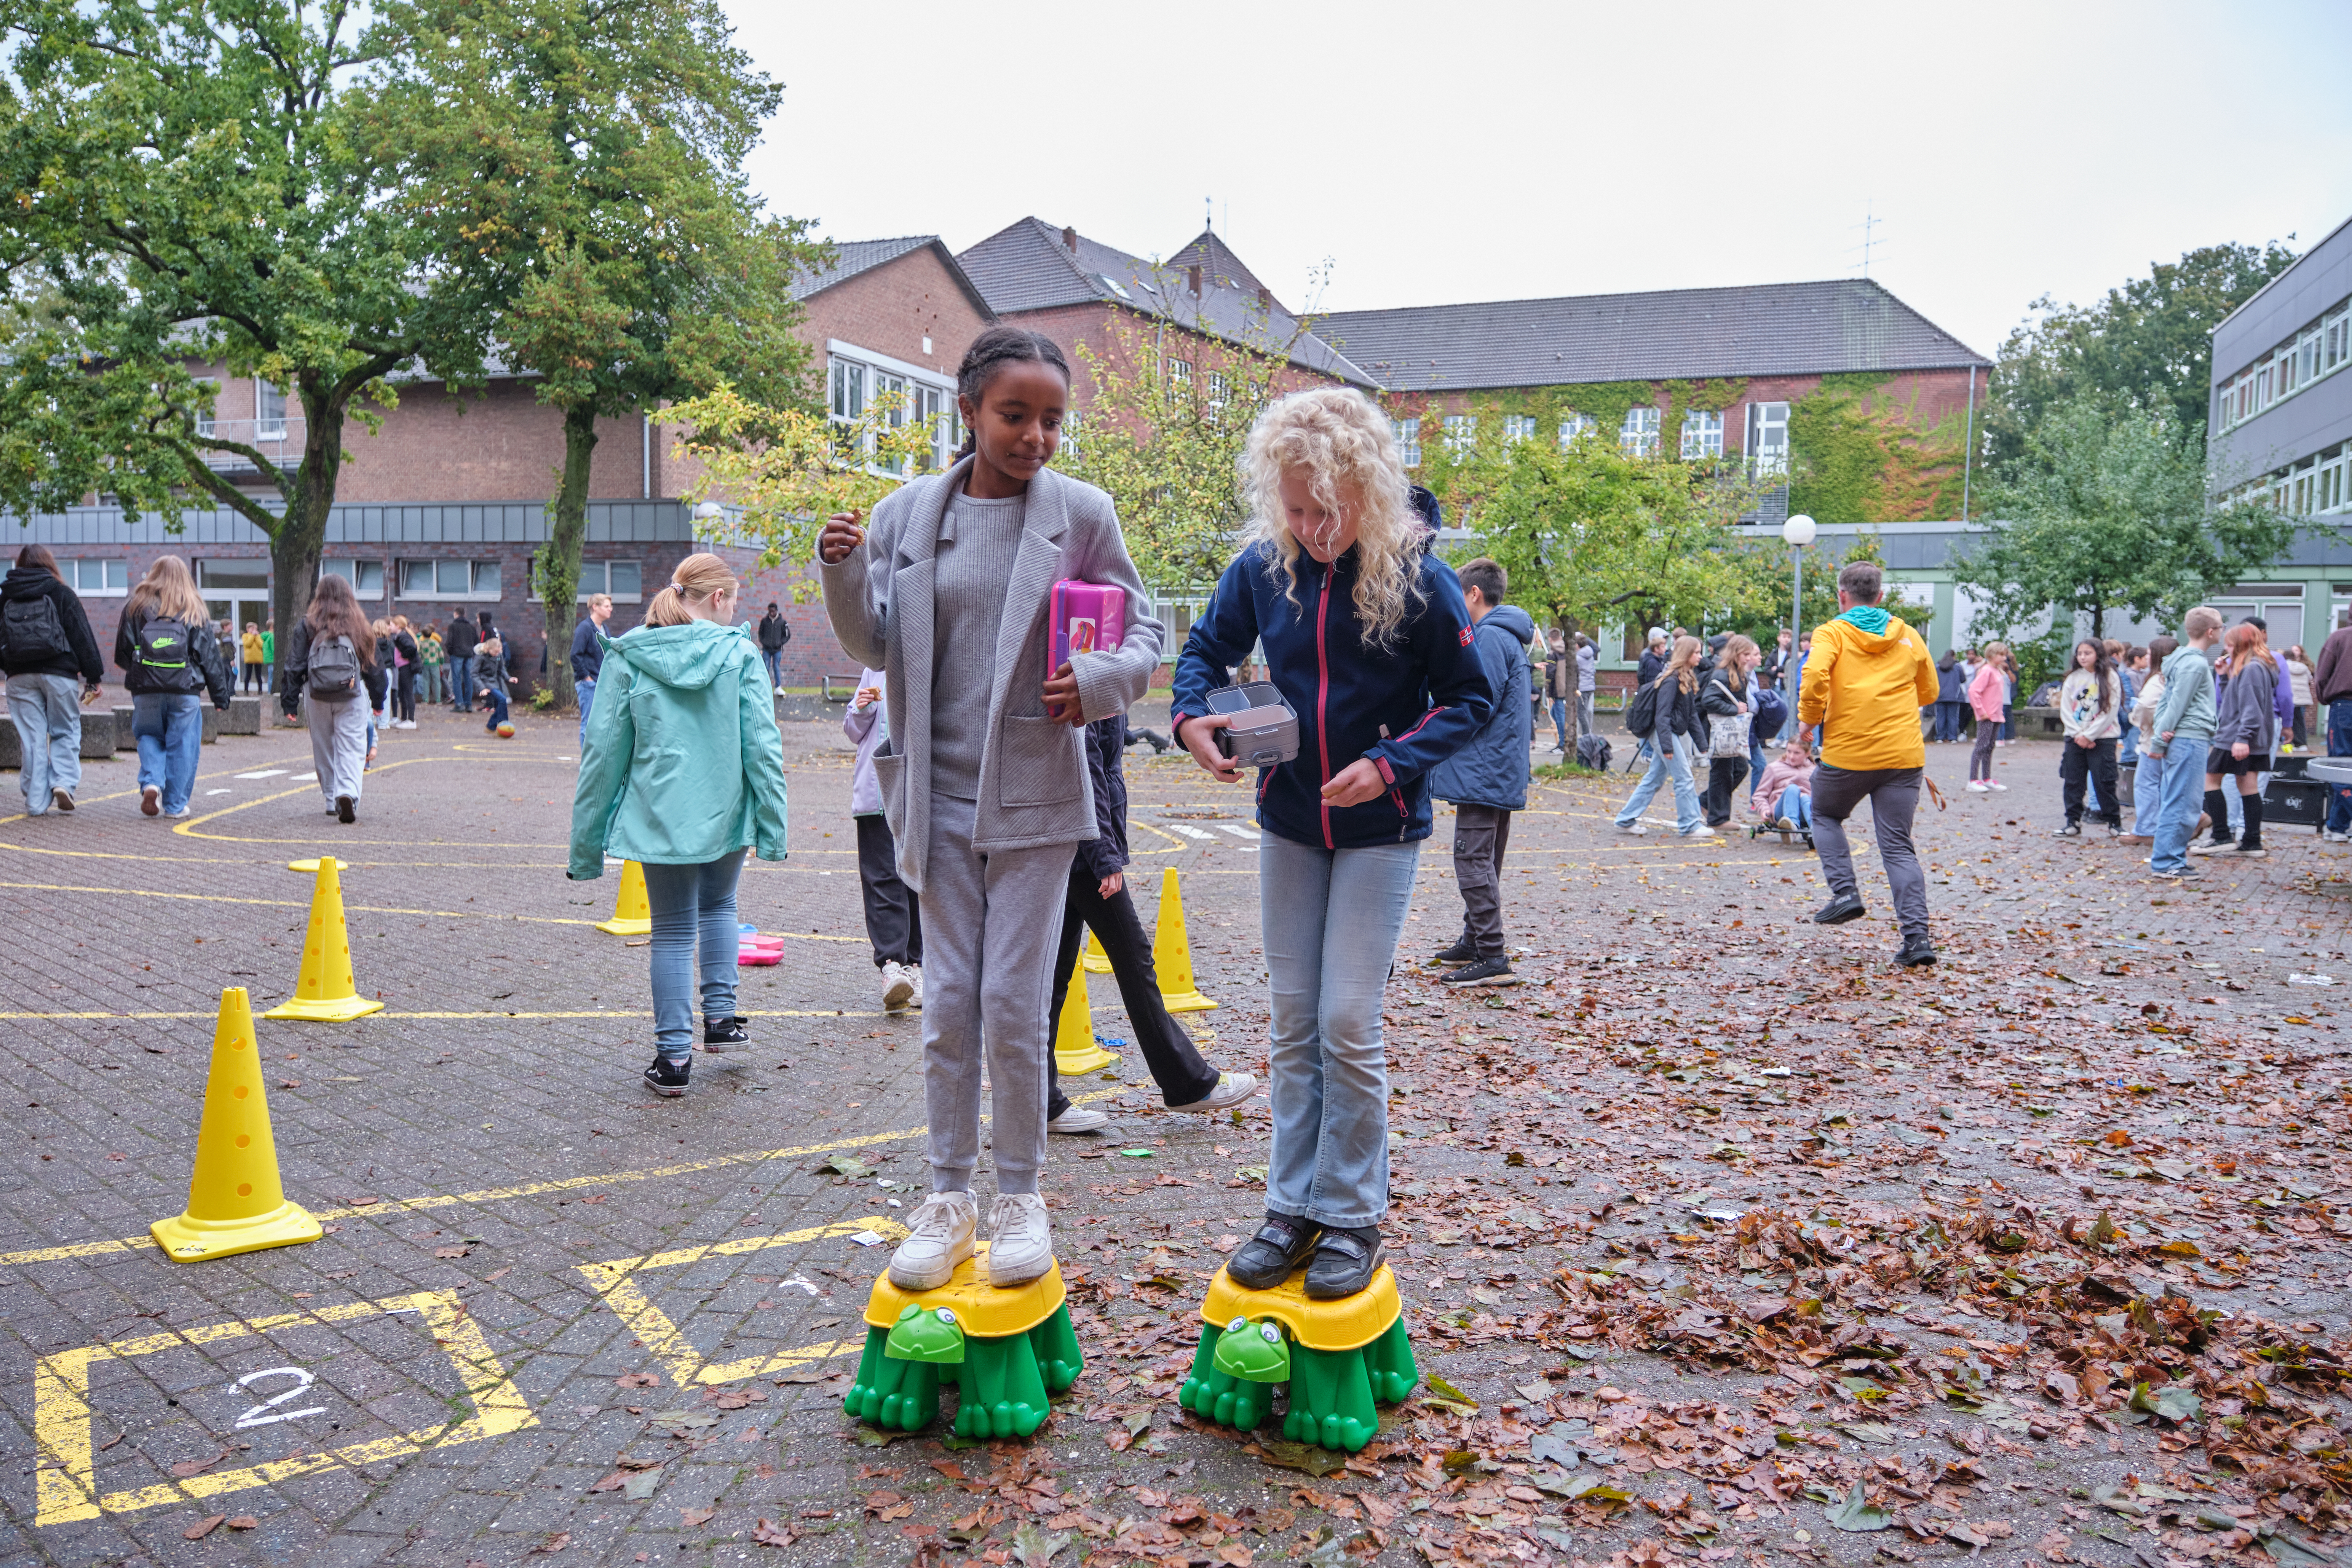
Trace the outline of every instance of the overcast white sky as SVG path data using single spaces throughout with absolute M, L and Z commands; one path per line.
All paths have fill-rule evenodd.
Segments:
M 1224 5 L 762 5 L 730 0 L 745 46 L 787 92 L 751 171 L 773 211 L 813 218 L 834 239 L 936 232 L 959 249 L 1029 214 L 1144 256 L 1169 254 L 1200 231 L 1206 199 L 1226 240 L 1294 309 L 1307 303 L 1309 274 L 1328 262 L 1328 310 L 1860 275 L 1865 208 L 1880 220 L 1870 271 L 1923 313 L 1990 355 L 2040 293 L 2079 301 L 2197 245 L 2288 237 L 2303 250 L 2352 214 L 2352 7 L 2341 0 L 2252 5 L 1993 0 L 1966 6 L 1671 0 L 1671 4 L 1298 4 L 1278 0 Z

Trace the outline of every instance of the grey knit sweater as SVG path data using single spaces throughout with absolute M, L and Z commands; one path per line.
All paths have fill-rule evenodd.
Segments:
M 976 801 L 989 717 L 989 703 L 1008 583 L 1023 536 L 1026 496 L 979 501 L 958 490 L 948 500 L 937 545 L 933 629 L 937 655 L 931 682 L 931 788 L 935 795 Z

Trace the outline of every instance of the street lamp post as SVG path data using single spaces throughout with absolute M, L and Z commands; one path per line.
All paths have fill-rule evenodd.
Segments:
M 1781 529 L 1784 541 L 1791 547 L 1793 581 L 1791 630 L 1792 642 L 1802 636 L 1801 624 L 1802 551 L 1813 542 L 1817 533 L 1817 524 L 1809 515 L 1800 514 L 1787 518 Z

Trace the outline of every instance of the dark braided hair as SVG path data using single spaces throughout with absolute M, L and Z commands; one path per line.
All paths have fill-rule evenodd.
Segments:
M 1007 325 L 998 325 L 983 331 L 971 342 L 959 366 L 958 393 L 977 413 L 986 388 L 1004 366 L 1017 363 L 1044 363 L 1055 368 L 1067 385 L 1072 375 L 1066 360 L 1057 344 L 1039 332 Z M 976 452 L 976 431 L 968 426 L 966 438 L 958 454 L 959 459 Z

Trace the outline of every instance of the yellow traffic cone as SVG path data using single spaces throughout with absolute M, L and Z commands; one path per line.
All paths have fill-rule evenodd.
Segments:
M 348 1021 L 383 1010 L 383 1002 L 362 998 L 356 992 L 338 873 L 339 862 L 332 856 L 320 856 L 318 862 L 317 878 L 295 997 L 263 1015 L 268 1018 L 318 1021 Z
M 1162 889 L 1157 915 L 1153 956 L 1163 1003 L 1171 1013 L 1210 1010 L 1219 1005 L 1196 990 L 1178 875 L 1171 866 L 1163 868 Z
M 596 929 L 606 933 L 622 936 L 647 936 L 651 930 L 649 903 L 641 864 L 626 860 L 619 889 L 614 916 L 606 921 L 598 923 Z
M 1055 1064 L 1059 1074 L 1074 1076 L 1092 1072 L 1118 1062 L 1118 1057 L 1100 1047 L 1093 1030 L 1091 1010 L 1083 964 L 1074 963 L 1067 995 L 1059 1018 L 1055 1043 Z
M 247 994 L 244 988 L 231 987 L 223 993 L 185 1213 L 151 1225 L 151 1232 L 167 1258 L 184 1261 L 217 1258 L 318 1239 L 322 1227 L 309 1213 L 284 1197 Z
M 1089 929 L 1082 951 L 1083 968 L 1088 973 L 1113 973 L 1113 967 L 1096 933 Z

